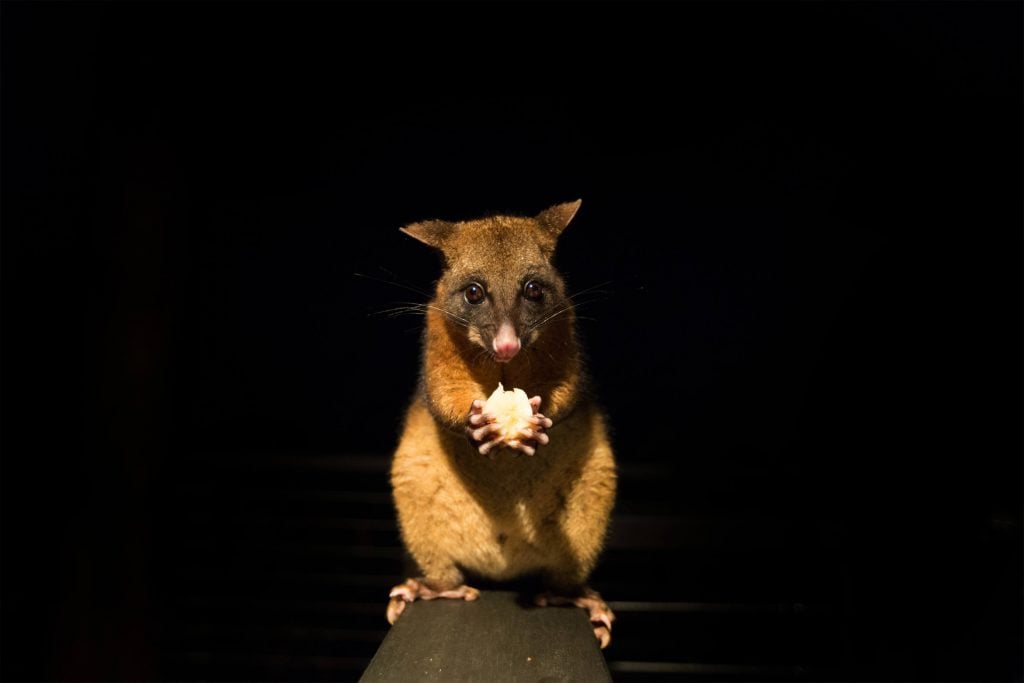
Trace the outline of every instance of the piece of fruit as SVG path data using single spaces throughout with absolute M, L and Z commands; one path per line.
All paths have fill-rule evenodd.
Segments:
M 533 411 L 526 393 L 522 389 L 516 388 L 510 391 L 505 391 L 500 381 L 498 387 L 487 400 L 483 409 L 483 413 L 494 415 L 498 426 L 501 440 L 506 441 L 522 439 L 521 431 L 533 427 L 530 421 Z

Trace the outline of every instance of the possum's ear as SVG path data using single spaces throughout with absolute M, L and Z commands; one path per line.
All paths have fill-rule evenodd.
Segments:
M 553 206 L 543 211 L 537 215 L 536 219 L 553 237 L 557 238 L 560 234 L 569 224 L 581 206 L 581 200 L 578 200 Z
M 410 224 L 399 229 L 406 234 L 432 247 L 439 249 L 443 249 L 443 243 L 453 234 L 455 227 L 453 223 L 437 220 L 433 220 Z

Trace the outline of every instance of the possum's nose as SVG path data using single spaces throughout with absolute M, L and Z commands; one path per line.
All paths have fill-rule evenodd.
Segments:
M 508 362 L 518 353 L 521 347 L 521 343 L 513 325 L 509 322 L 505 322 L 500 325 L 496 335 L 493 340 L 492 343 L 496 359 L 500 362 Z

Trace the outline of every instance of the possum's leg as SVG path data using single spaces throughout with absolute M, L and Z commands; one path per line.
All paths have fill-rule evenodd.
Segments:
M 610 608 L 596 591 L 586 587 L 582 587 L 576 590 L 544 592 L 535 598 L 535 603 L 539 606 L 575 606 L 588 610 L 589 620 L 602 649 L 606 648 L 610 644 L 612 626 L 615 616 Z
M 479 596 L 479 591 L 464 584 L 461 574 L 457 569 L 446 572 L 442 577 L 412 578 L 392 588 L 387 609 L 387 618 L 390 624 L 394 624 L 404 610 L 407 604 L 419 599 L 426 600 L 431 600 L 439 598 L 460 599 L 468 601 L 476 600 Z
M 585 467 L 575 476 L 575 482 L 565 496 L 564 509 L 555 511 L 559 533 L 564 540 L 565 555 L 553 557 L 545 572 L 545 581 L 548 592 L 539 595 L 536 600 L 537 605 L 574 605 L 587 610 L 595 635 L 603 649 L 610 644 L 614 614 L 598 593 L 585 585 L 596 562 L 606 531 L 615 495 L 616 472 L 614 462 L 601 414 L 593 410 L 584 429 L 589 429 L 593 440 L 598 445 L 585 460 Z M 558 438 L 572 437 L 571 432 Z

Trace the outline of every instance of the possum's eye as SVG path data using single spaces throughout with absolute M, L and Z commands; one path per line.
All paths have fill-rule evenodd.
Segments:
M 526 299 L 533 301 L 540 301 L 543 297 L 544 292 L 542 287 L 538 282 L 530 280 L 532 281 L 527 282 L 523 290 L 523 294 Z
M 485 294 L 483 286 L 477 283 L 472 283 L 466 287 L 464 291 L 464 297 L 467 302 L 474 305 L 482 303 L 485 297 Z

